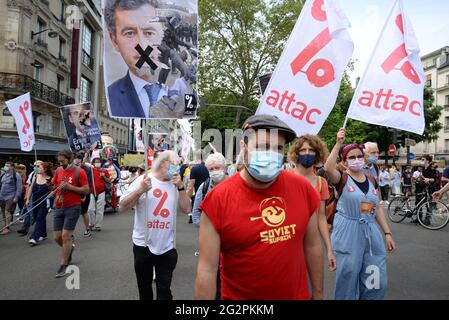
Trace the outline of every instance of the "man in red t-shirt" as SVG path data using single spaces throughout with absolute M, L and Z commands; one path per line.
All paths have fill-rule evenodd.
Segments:
M 321 243 L 317 225 L 317 218 L 315 213 L 319 207 L 320 199 L 315 189 L 307 180 L 290 172 L 282 171 L 283 158 L 285 145 L 293 140 L 296 136 L 295 132 L 276 117 L 264 115 L 256 115 L 247 119 L 244 125 L 244 139 L 240 143 L 243 153 L 245 168 L 240 172 L 219 185 L 210 192 L 200 206 L 202 213 L 200 226 L 199 245 L 200 250 L 195 292 L 196 299 L 214 299 L 218 264 L 220 258 L 222 289 L 222 299 L 310 299 L 307 273 L 312 285 L 312 299 L 322 299 L 323 275 L 323 260 Z
M 100 167 L 102 166 L 101 159 L 97 157 L 92 160 L 93 168 L 91 168 L 92 172 L 93 180 L 93 184 L 91 187 L 91 198 L 88 210 L 90 219 L 90 226 L 96 231 L 101 231 L 101 225 L 103 220 L 105 205 L 105 183 L 110 183 L 110 175 L 108 170 Z
M 52 182 L 56 189 L 56 196 L 54 205 L 55 209 L 54 214 L 54 238 L 57 243 L 62 249 L 61 263 L 56 275 L 56 279 L 66 275 L 66 268 L 71 263 L 74 246 L 72 236 L 75 227 L 81 213 L 81 206 L 82 198 L 89 193 L 88 179 L 85 171 L 73 165 L 73 155 L 71 151 L 67 150 L 58 153 L 57 159 L 60 166 L 56 170 Z

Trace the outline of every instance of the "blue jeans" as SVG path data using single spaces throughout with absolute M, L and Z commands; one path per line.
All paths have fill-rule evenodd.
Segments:
M 24 219 L 24 221 L 21 230 L 28 230 L 34 222 L 35 221 L 35 217 L 33 213 L 34 209 L 33 211 L 29 212 L 23 217 Z M 32 200 L 30 200 L 30 204 L 29 207 L 24 206 L 22 209 L 21 214 L 22 215 L 26 212 L 33 207 Z
M 32 233 L 31 239 L 38 241 L 40 237 L 44 237 L 43 238 L 47 237 L 46 224 L 46 218 L 48 211 L 46 203 L 44 203 L 39 206 L 32 211 L 35 212 L 35 220 L 36 222 L 33 234 Z

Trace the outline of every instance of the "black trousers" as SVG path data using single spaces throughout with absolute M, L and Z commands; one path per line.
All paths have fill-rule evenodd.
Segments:
M 153 267 L 155 268 L 156 278 L 156 288 L 157 300 L 172 300 L 173 298 L 170 287 L 171 287 L 172 275 L 177 263 L 178 257 L 176 249 L 173 249 L 161 255 L 153 255 L 148 248 L 134 245 L 133 249 L 134 257 L 134 265 L 138 287 L 140 300 L 153 300 L 153 291 L 152 287 L 153 277 Z

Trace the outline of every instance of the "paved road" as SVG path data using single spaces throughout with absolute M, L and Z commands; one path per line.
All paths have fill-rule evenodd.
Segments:
M 133 266 L 131 235 L 133 216 L 131 212 L 126 214 L 112 214 L 105 217 L 103 231 L 94 234 L 92 238 L 83 238 L 80 220 L 76 233 L 76 247 L 73 263 L 80 268 L 80 290 L 68 290 L 65 285 L 65 279 L 55 279 L 54 275 L 57 270 L 60 250 L 52 240 L 47 240 L 41 245 L 31 248 L 24 238 L 20 238 L 14 233 L 0 237 L 0 300 L 9 299 L 137 299 L 138 295 Z M 389 256 L 389 288 L 386 299 L 449 299 L 449 226 L 439 231 L 430 231 L 406 221 L 400 224 L 391 225 L 398 247 L 398 251 Z M 194 255 L 197 239 L 197 232 L 187 221 L 187 216 L 179 216 L 177 243 L 179 258 L 172 285 L 174 299 L 192 299 L 197 259 Z M 326 272 L 325 285 L 325 299 L 333 299 L 334 275 Z M 49 216 L 48 225 L 53 225 Z

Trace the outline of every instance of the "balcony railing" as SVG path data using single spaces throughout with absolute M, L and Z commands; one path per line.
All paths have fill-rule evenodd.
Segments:
M 60 61 L 64 63 L 67 63 L 67 58 L 61 55 L 60 54 L 59 59 Z
M 39 46 L 44 48 L 48 50 L 48 45 L 45 41 L 40 38 L 38 38 L 36 44 Z
M 93 58 L 84 50 L 82 52 L 82 62 L 84 65 L 92 70 L 93 70 L 94 62 Z
M 14 92 L 19 92 L 23 93 L 30 92 L 32 97 L 40 99 L 52 104 L 59 106 L 61 106 L 75 103 L 75 99 L 69 96 L 58 91 L 58 90 L 48 86 L 26 75 L 15 74 L 7 73 L 0 73 L 0 90 L 6 90 Z

